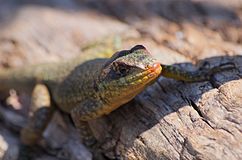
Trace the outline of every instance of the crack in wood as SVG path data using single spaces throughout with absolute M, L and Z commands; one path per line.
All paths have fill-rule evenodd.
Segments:
M 187 99 L 191 107 L 193 107 L 193 108 L 198 114 L 201 118 L 202 122 L 203 121 L 209 126 L 213 129 L 215 128 L 209 123 L 209 122 L 203 114 L 199 108 L 196 104 L 192 99 Z

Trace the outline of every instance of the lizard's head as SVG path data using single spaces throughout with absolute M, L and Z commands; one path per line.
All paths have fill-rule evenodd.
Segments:
M 151 56 L 144 46 L 140 45 L 137 45 L 129 50 L 124 50 L 116 53 L 106 62 L 101 71 L 97 85 L 97 87 L 105 97 L 111 97 L 107 100 L 109 104 L 110 103 L 115 103 L 117 102 L 122 104 L 128 102 L 144 89 L 148 85 L 160 75 L 161 69 L 160 63 Z

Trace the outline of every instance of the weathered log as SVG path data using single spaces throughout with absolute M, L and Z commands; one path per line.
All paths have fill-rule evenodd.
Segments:
M 93 127 L 100 140 L 102 140 L 104 134 L 111 136 L 112 140 L 106 140 L 107 144 L 104 149 L 106 149 L 106 154 L 111 154 L 115 153 L 123 159 L 205 159 L 209 160 L 218 159 L 240 159 L 242 154 L 242 136 L 241 132 L 242 112 L 241 108 L 242 104 L 242 98 L 241 93 L 242 89 L 241 70 L 226 72 L 215 75 L 214 79 L 210 82 L 203 82 L 190 84 L 167 79 L 161 78 L 139 95 L 131 102 L 123 106 L 104 119 L 101 123 L 102 127 Z M 237 64 L 241 69 L 242 57 L 238 57 L 240 56 L 231 58 L 238 63 Z M 94 123 L 100 123 L 98 119 Z M 114 148 L 110 150 L 112 144 Z
M 44 62 L 52 62 L 72 57 L 80 54 L 80 48 L 87 42 L 113 33 L 122 32 L 133 37 L 123 43 L 124 50 L 136 44 L 144 44 L 160 62 L 167 64 L 175 64 L 179 67 L 188 70 L 195 70 L 192 64 L 201 59 L 200 66 L 209 68 L 227 62 L 232 62 L 236 64 L 237 69 L 216 74 L 210 81 L 190 84 L 160 77 L 156 82 L 141 93 L 133 100 L 107 116 L 90 122 L 92 128 L 98 140 L 104 143 L 101 147 L 107 157 L 126 159 L 208 159 L 242 159 L 242 100 L 241 93 L 242 89 L 241 26 L 241 12 L 236 5 L 236 12 L 224 5 L 212 5 L 188 1 L 138 1 L 140 2 L 126 0 L 117 2 L 111 1 L 92 1 L 86 0 L 85 6 L 80 7 L 73 1 L 38 2 L 26 1 L 21 5 L 6 0 L 0 2 L 0 66 L 7 67 L 18 67 L 27 64 L 32 64 Z M 67 116 L 57 111 L 51 123 L 44 134 L 43 139 L 40 143 L 40 149 L 46 148 L 37 159 L 91 159 L 91 154 L 81 143 L 75 129 Z M 0 159 L 15 159 L 18 154 L 19 146 L 19 136 L 17 132 L 26 120 L 24 116 L 19 116 L 19 112 L 25 116 L 27 103 L 22 98 L 22 110 L 16 113 L 2 105 L 0 111 L 1 124 L 0 131 Z M 53 8 L 47 7 L 50 5 L 56 6 Z M 10 103 L 16 108 L 15 103 Z

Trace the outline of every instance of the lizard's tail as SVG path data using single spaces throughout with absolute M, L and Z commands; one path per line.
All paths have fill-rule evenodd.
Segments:
M 222 64 L 213 68 L 206 70 L 202 70 L 191 72 L 183 70 L 173 66 L 167 65 L 161 65 L 162 69 L 161 75 L 165 77 L 172 78 L 178 80 L 180 80 L 188 82 L 197 82 L 210 80 L 212 75 L 216 74 L 216 73 L 228 70 L 234 69 L 237 67 L 232 63 L 226 63 Z
M 15 68 L 13 69 L 6 69 L 0 70 L 0 92 L 5 92 L 9 90 L 10 89 L 26 89 L 26 87 L 27 86 L 33 86 L 34 84 L 35 79 L 34 74 L 30 73 L 33 72 L 32 69 L 27 69 L 25 68 L 21 69 Z M 27 87 L 27 88 L 31 88 L 29 87 Z

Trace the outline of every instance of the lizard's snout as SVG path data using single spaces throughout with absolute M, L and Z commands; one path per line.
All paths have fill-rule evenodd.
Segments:
M 160 73 L 162 69 L 162 68 L 159 62 L 154 63 L 151 67 L 150 65 L 148 68 L 148 71 L 154 74 L 160 74 Z

